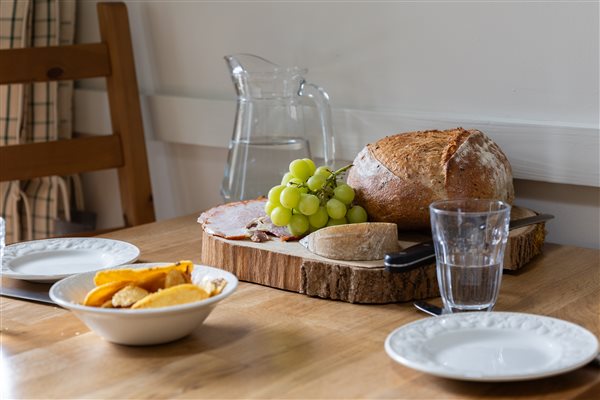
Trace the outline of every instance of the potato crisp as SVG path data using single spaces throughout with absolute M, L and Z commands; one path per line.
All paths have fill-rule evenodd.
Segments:
M 100 271 L 96 273 L 94 280 L 96 287 L 86 295 L 83 304 L 87 306 L 110 308 L 121 308 L 142 309 L 166 307 L 203 300 L 221 293 L 228 282 L 223 278 L 212 279 L 206 276 L 199 285 L 192 283 L 191 276 L 194 266 L 191 261 L 181 261 L 174 264 L 166 266 L 132 269 L 115 269 Z

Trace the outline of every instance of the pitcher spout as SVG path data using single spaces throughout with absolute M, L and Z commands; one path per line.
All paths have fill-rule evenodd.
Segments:
M 240 54 L 228 55 L 224 57 L 229 67 L 230 72 L 233 76 L 241 74 L 262 74 L 267 73 L 269 74 L 276 73 L 281 67 L 262 57 L 246 53 L 242 53 Z
M 283 67 L 272 62 L 262 57 L 251 54 L 244 53 L 240 54 L 228 55 L 224 57 L 227 63 L 238 97 L 242 99 L 259 99 L 290 98 L 298 95 L 298 93 L 304 80 L 303 76 L 308 70 L 297 67 Z

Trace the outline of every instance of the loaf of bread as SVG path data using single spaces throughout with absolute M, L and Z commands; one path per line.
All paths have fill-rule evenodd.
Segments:
M 371 221 L 397 223 L 399 230 L 424 230 L 430 228 L 429 205 L 436 200 L 466 198 L 485 198 L 502 200 L 512 205 L 514 194 L 511 165 L 498 145 L 480 131 L 458 128 L 444 131 L 439 130 L 410 132 L 387 137 L 367 146 L 358 154 L 348 175 L 348 184 L 355 189 L 357 202 L 365 208 Z

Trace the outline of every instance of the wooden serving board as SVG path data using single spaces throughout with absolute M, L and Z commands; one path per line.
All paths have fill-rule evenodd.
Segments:
M 232 272 L 241 280 L 318 297 L 355 303 L 382 303 L 401 302 L 439 296 L 437 281 L 435 263 L 404 272 L 392 273 L 386 271 L 382 260 L 370 261 L 339 261 L 325 258 L 311 253 L 298 242 L 283 242 L 276 240 L 258 243 L 247 240 L 229 240 L 203 233 L 201 259 L 202 264 L 215 266 Z M 511 231 L 506 251 L 504 268 L 510 270 L 519 269 L 540 252 L 545 238 L 544 222 Z M 400 246 L 404 248 L 429 239 L 426 235 L 406 234 L 400 236 Z M 513 206 L 511 218 L 516 219 L 536 214 L 533 211 Z

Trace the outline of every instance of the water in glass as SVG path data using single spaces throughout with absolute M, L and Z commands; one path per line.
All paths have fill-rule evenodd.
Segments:
M 463 200 L 450 200 L 433 203 L 430 207 L 432 230 L 436 255 L 438 284 L 446 312 L 475 311 L 491 311 L 497 302 L 501 284 L 503 259 L 508 235 L 508 227 L 510 216 L 510 206 L 502 201 L 470 199 Z

